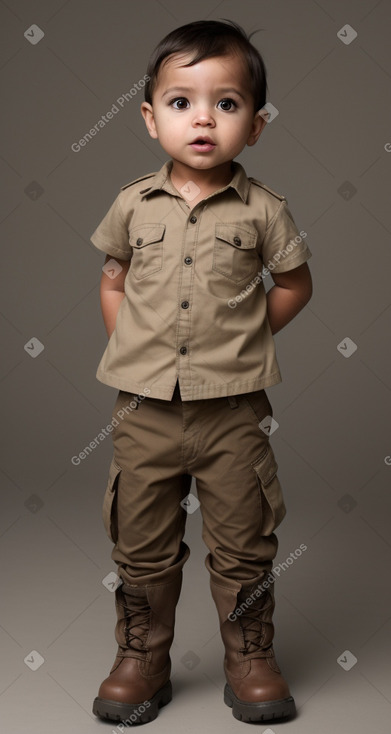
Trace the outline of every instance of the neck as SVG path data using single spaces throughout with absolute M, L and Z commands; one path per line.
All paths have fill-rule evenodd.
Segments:
M 201 191 L 208 190 L 217 190 L 227 185 L 232 180 L 233 174 L 233 167 L 230 161 L 210 169 L 204 170 L 191 168 L 177 161 L 173 161 L 170 173 L 171 181 L 176 188 L 181 187 L 190 181 L 199 187 Z

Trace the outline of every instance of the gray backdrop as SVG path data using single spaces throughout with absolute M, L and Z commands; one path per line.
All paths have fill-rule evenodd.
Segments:
M 173 28 L 193 20 L 230 18 L 248 30 L 263 28 L 252 40 L 264 55 L 269 74 L 269 100 L 279 112 L 253 148 L 247 148 L 239 157 L 247 172 L 286 196 L 298 226 L 308 232 L 315 294 L 305 309 L 274 338 L 284 382 L 267 390 L 279 427 L 272 437 L 288 512 L 279 532 L 278 564 L 304 543 L 308 549 L 281 573 L 276 586 L 276 653 L 297 702 L 299 717 L 287 725 L 258 725 L 263 733 L 389 732 L 391 712 L 388 642 L 390 638 L 389 537 L 391 458 L 390 417 L 390 167 L 391 163 L 389 26 L 391 14 L 388 0 L 302 0 L 197 2 L 108 0 L 10 0 L 0 3 L 2 36 L 0 49 L 3 104 L 1 234 L 2 417 L 0 542 L 2 563 L 0 704 L 4 729 L 9 733 L 119 731 L 113 725 L 101 723 L 91 713 L 91 702 L 115 655 L 111 547 L 101 523 L 101 505 L 112 449 L 110 436 L 77 466 L 70 461 L 108 424 L 117 391 L 96 381 L 95 371 L 107 341 L 99 305 L 99 284 L 104 257 L 88 239 L 124 183 L 160 168 L 168 157 L 147 132 L 139 110 L 144 94 L 140 91 L 120 108 L 116 101 L 145 75 L 148 58 L 159 39 Z M 174 699 L 150 726 L 161 732 L 244 731 L 223 702 L 223 650 L 203 559 L 207 551 L 201 538 L 200 510 L 188 515 L 186 538 L 193 552 L 185 570 L 172 654 Z M 71 149 L 115 104 L 119 108 L 91 141 L 77 152 Z

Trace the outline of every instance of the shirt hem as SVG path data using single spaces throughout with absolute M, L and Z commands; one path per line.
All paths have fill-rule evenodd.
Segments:
M 287 259 L 278 263 L 271 271 L 270 269 L 271 275 L 273 272 L 280 273 L 287 272 L 294 269 L 308 260 L 312 257 L 312 252 L 308 248 L 300 253 L 299 253 L 293 258 Z
M 94 236 L 89 239 L 95 247 L 99 250 L 107 254 L 120 259 L 126 260 L 131 259 L 131 254 L 130 250 L 126 251 L 126 252 L 116 247 L 109 243 L 101 241 L 101 240 Z
M 204 399 L 210 399 L 252 392 L 263 389 L 282 382 L 280 369 L 266 376 L 245 380 L 238 382 L 233 382 L 224 384 L 202 385 L 190 387 L 180 386 L 182 400 L 186 401 Z M 102 383 L 120 390 L 134 394 L 144 394 L 148 397 L 171 401 L 175 387 L 175 382 L 171 387 L 157 386 L 150 388 L 146 385 L 142 386 L 134 380 L 124 380 L 108 372 L 98 370 L 95 377 Z

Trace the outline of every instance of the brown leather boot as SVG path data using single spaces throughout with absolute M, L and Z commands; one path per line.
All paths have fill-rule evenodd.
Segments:
M 262 574 L 258 577 L 244 584 L 217 574 L 211 566 L 209 556 L 205 562 L 210 574 L 210 584 L 212 595 L 218 611 L 221 635 L 225 648 L 224 669 L 227 681 L 224 691 L 224 702 L 232 708 L 233 717 L 244 722 L 255 722 L 291 718 L 296 712 L 295 703 L 275 658 L 272 643 L 274 632 L 272 617 L 274 609 L 274 584 L 270 584 L 264 589 L 266 574 Z
M 170 679 L 171 663 L 169 652 L 174 637 L 175 611 L 182 585 L 182 567 L 190 553 L 186 552 L 179 563 L 163 571 L 158 582 L 152 585 L 131 585 L 125 582 L 115 590 L 118 622 L 117 620 L 115 635 L 118 645 L 117 654 L 109 675 L 102 683 L 93 705 L 93 713 L 101 718 L 133 724 L 146 723 L 156 718 L 160 707 L 172 700 L 172 688 Z

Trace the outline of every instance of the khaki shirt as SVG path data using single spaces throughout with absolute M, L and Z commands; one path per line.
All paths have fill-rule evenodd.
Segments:
M 282 381 L 268 318 L 264 277 L 269 272 L 284 272 L 297 267 L 309 259 L 312 255 L 305 241 L 306 232 L 299 233 L 287 205 L 287 199 L 247 174 L 238 162 L 232 161 L 233 176 L 229 184 L 203 199 L 192 208 L 174 187 L 169 177 L 173 162 L 170 158 L 158 172 L 139 178 L 123 187 L 90 239 L 97 248 L 115 258 L 131 261 L 124 285 L 125 295 L 120 305 L 115 327 L 97 369 L 96 376 L 98 380 L 117 389 L 170 401 L 178 378 L 183 401 L 218 397 L 255 391 Z

